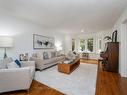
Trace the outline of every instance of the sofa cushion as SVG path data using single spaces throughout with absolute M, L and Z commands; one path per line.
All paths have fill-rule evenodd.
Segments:
M 56 53 L 52 51 L 51 54 L 51 58 L 54 58 L 56 54 L 54 54 Z
M 58 57 L 54 57 L 53 60 L 54 58 L 54 62 L 58 61 Z
M 32 56 L 32 57 L 36 57 L 37 59 L 37 53 L 33 53 Z
M 55 54 L 56 57 L 62 56 L 61 55 L 60 51 L 56 51 Z
M 64 60 L 65 58 L 65 56 L 59 56 L 58 58 L 57 56 L 57 61 Z
M 19 66 L 14 62 L 9 62 L 11 63 L 7 63 L 7 67 L 8 69 L 15 68 L 19 68 Z
M 57 59 L 55 58 L 49 58 L 51 59 L 43 60 L 44 65 L 49 64 L 51 64 L 57 61 Z
M 41 51 L 40 53 L 36 53 L 37 58 L 39 58 L 43 59 L 43 53 Z

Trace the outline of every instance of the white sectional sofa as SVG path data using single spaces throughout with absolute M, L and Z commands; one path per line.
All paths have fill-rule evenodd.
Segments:
M 56 56 L 51 56 L 52 54 L 51 55 L 52 51 L 48 51 L 48 54 L 49 58 L 48 59 L 44 59 L 43 54 L 45 52 L 41 52 L 33 53 L 32 57 L 30 59 L 31 61 L 35 61 L 35 65 L 36 69 L 42 70 L 49 67 L 54 65 L 65 60 L 65 55 L 57 54 L 54 55 Z M 56 53 L 56 52 L 55 51 L 55 53 Z

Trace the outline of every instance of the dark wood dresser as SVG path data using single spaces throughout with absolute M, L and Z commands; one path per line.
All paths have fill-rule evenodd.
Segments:
M 106 43 L 106 51 L 101 53 L 100 55 L 103 59 L 102 64 L 104 70 L 114 72 L 118 72 L 119 60 L 119 42 L 110 42 Z

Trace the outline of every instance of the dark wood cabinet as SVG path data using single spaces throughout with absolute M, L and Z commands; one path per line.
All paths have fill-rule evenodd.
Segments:
M 101 53 L 100 55 L 103 59 L 102 63 L 103 67 L 104 70 L 114 72 L 118 72 L 119 60 L 119 43 L 117 42 L 110 42 L 106 43 L 106 51 Z

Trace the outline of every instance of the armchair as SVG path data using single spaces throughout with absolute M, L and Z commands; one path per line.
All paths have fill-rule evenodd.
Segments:
M 11 91 L 20 90 L 29 90 L 30 87 L 34 76 L 35 70 L 35 63 L 33 62 L 29 62 L 29 61 L 27 62 L 21 62 L 21 68 L 5 69 L 0 69 L 0 93 Z

